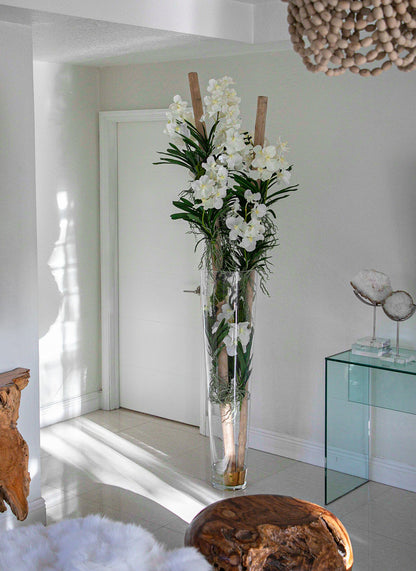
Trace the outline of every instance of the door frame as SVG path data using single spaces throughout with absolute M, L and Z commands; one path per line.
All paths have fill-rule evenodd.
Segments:
M 160 121 L 166 119 L 166 109 L 152 109 L 148 110 L 109 111 L 99 112 L 100 185 L 100 226 L 101 298 L 101 347 L 102 387 L 101 408 L 105 410 L 112 410 L 120 407 L 119 339 L 119 286 L 118 263 L 118 123 Z M 201 382 L 200 415 L 200 428 L 202 433 L 206 434 L 206 396 L 204 383 Z M 203 376 L 201 370 L 201 381 Z

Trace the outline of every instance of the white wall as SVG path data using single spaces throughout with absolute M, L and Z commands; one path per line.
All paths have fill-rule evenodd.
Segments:
M 376 78 L 365 79 L 348 73 L 338 79 L 309 73 L 297 55 L 292 52 L 107 68 L 100 70 L 102 110 L 166 108 L 174 94 L 180 93 L 190 101 L 187 79 L 188 71 L 199 72 L 202 87 L 213 77 L 232 75 L 242 98 L 243 125 L 253 129 L 257 95 L 269 95 L 269 106 L 266 135 L 272 140 L 279 134 L 290 143 L 290 159 L 295 165 L 294 181 L 300 184 L 299 192 L 278 205 L 280 244 L 274 255 L 274 274 L 269 285 L 271 298 L 260 298 L 257 315 L 256 366 L 253 390 L 252 420 L 257 442 L 271 442 L 269 448 L 312 462 L 322 463 L 324 434 L 324 357 L 348 348 L 357 338 L 371 333 L 371 311 L 354 299 L 349 281 L 360 269 L 373 268 L 390 274 L 394 289 L 406 289 L 416 298 L 416 275 L 414 260 L 416 200 L 415 179 L 416 118 L 414 112 L 416 74 L 391 70 Z M 378 409 L 375 419 L 377 432 L 375 451 L 379 458 L 416 467 L 414 448 L 415 416 L 394 413 Z M 414 318 L 401 326 L 402 345 L 416 348 L 416 322 Z M 378 334 L 394 337 L 395 327 L 380 311 Z
M 34 67 L 35 93 L 37 211 L 39 276 L 40 398 L 42 426 L 98 408 L 100 383 L 100 309 L 99 262 L 98 127 L 98 71 L 94 68 L 35 62 Z
M 36 218 L 33 90 L 32 57 L 32 41 L 30 27 L 0 22 L 0 126 L 1 132 L 0 155 L 0 365 L 0 371 L 4 372 L 20 366 L 32 370 L 29 384 L 22 393 L 18 427 L 29 447 L 29 470 L 31 475 L 29 519 L 44 519 L 44 504 L 40 497 L 39 401 L 38 382 L 38 329 L 37 284 Z M 17 522 L 9 509 L 0 515 L 0 529 L 17 525 Z

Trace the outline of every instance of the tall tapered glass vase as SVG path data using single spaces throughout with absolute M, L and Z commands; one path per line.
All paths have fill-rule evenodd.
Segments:
M 256 272 L 234 272 L 216 271 L 205 269 L 202 273 L 201 286 L 202 304 L 204 324 L 210 445 L 211 453 L 212 483 L 215 488 L 226 490 L 237 490 L 246 488 L 247 478 L 246 457 L 250 398 L 249 385 L 252 369 L 254 326 L 254 309 L 256 290 Z

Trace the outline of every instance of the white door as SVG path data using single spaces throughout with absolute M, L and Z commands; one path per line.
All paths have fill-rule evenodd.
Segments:
M 186 233 L 188 228 L 185 222 L 170 220 L 170 214 L 175 211 L 171 201 L 177 199 L 179 190 L 187 184 L 187 171 L 179 167 L 151 164 L 159 159 L 157 152 L 167 149 L 168 139 L 163 133 L 165 120 L 158 121 L 128 122 L 118 124 L 118 233 L 119 289 L 120 403 L 122 407 L 194 425 L 200 425 L 201 346 L 202 332 L 199 295 L 182 292 L 195 289 L 199 282 L 198 260 L 194 250 L 194 237 Z

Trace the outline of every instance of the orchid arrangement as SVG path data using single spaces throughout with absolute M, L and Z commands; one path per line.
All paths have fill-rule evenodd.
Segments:
M 279 139 L 275 145 L 259 138 L 259 112 L 254 134 L 241 129 L 240 100 L 230 77 L 210 80 L 202 107 L 197 74 L 190 74 L 190 84 L 193 103 L 192 107 L 177 94 L 167 113 L 168 120 L 165 131 L 171 140 L 167 150 L 159 153 L 161 158 L 157 164 L 173 164 L 187 169 L 190 177 L 189 184 L 173 203 L 177 211 L 170 216 L 175 220 L 185 220 L 196 237 L 196 247 L 202 244 L 203 250 L 201 261 L 210 280 L 202 287 L 206 345 L 208 354 L 209 402 L 219 407 L 223 434 L 224 459 L 214 462 L 216 474 L 224 485 L 237 489 L 245 472 L 245 453 L 247 436 L 248 384 L 251 373 L 253 337 L 253 303 L 255 295 L 255 276 L 259 276 L 261 289 L 267 293 L 265 284 L 271 269 L 271 251 L 277 244 L 276 214 L 274 210 L 276 203 L 297 189 L 297 185 L 290 185 L 292 167 L 286 159 L 288 145 Z M 237 442 L 232 424 L 236 417 L 240 418 Z M 196 76 L 197 90 L 191 80 L 191 76 Z
M 204 101 L 205 107 L 203 116 L 197 119 L 203 122 L 203 132 L 196 129 L 193 110 L 179 95 L 175 96 L 167 114 L 168 120 L 165 131 L 170 137 L 169 148 L 161 154 L 160 164 L 174 164 L 188 169 L 191 178 L 189 187 L 181 191 L 179 200 L 172 202 L 179 211 L 171 215 L 172 219 L 182 219 L 188 222 L 192 231 L 197 237 L 197 244 L 203 243 L 202 263 L 215 270 L 232 271 L 255 271 L 260 275 L 262 290 L 266 290 L 265 281 L 270 271 L 270 251 L 277 244 L 274 205 L 298 187 L 289 185 L 292 167 L 285 158 L 289 148 L 286 143 L 278 140 L 277 144 L 254 145 L 254 135 L 241 129 L 240 101 L 231 78 L 226 76 L 220 79 L 210 79 Z

